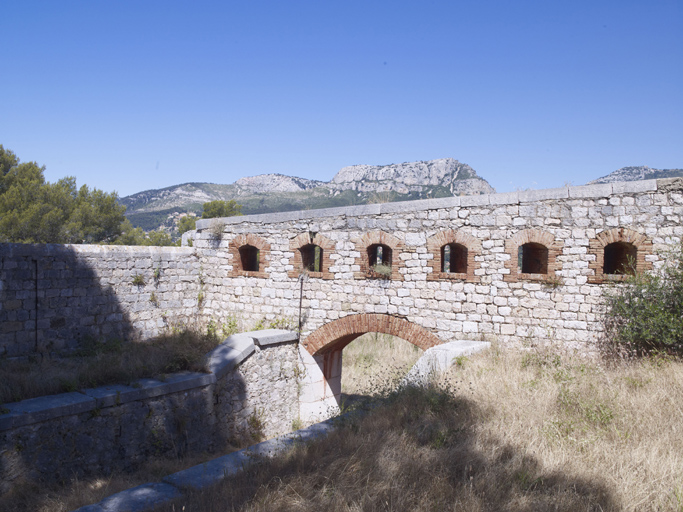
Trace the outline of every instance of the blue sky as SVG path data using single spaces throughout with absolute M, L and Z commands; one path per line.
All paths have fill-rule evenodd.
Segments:
M 0 143 L 23 159 L 44 164 L 50 182 L 71 174 L 81 183 L 124 195 L 189 181 L 229 183 L 241 177 L 274 172 L 329 181 L 343 165 L 384 164 L 452 157 L 469 164 L 499 191 L 581 184 L 627 165 L 683 168 L 683 1 L 423 1 L 419 2 L 245 1 L 6 1 L 2 2 L 2 78 L 0 82 Z

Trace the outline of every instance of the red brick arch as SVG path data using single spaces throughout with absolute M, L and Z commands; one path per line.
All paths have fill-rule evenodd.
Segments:
M 440 339 L 432 333 L 420 326 L 402 318 L 384 314 L 355 314 L 328 323 L 319 328 L 305 338 L 303 345 L 311 355 L 320 355 L 331 352 L 341 350 L 359 336 L 371 332 L 375 332 L 393 335 L 401 338 L 424 350 L 443 343 Z
M 642 234 L 627 228 L 620 227 L 607 230 L 597 234 L 595 238 L 590 240 L 589 245 L 589 254 L 594 255 L 594 260 L 589 263 L 589 268 L 594 270 L 594 275 L 588 278 L 588 283 L 600 283 L 625 280 L 628 276 L 615 274 L 603 274 L 604 260 L 604 251 L 606 246 L 615 242 L 626 242 L 632 244 L 637 249 L 636 266 L 635 270 L 638 274 L 652 269 L 652 263 L 644 258 L 652 254 L 653 246 L 652 241 Z

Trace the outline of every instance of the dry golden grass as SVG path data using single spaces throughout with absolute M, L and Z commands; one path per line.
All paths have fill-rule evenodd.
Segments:
M 105 342 L 92 341 L 83 343 L 81 350 L 70 357 L 40 360 L 35 358 L 26 361 L 0 360 L 0 404 L 13 402 L 35 397 L 67 392 L 109 384 L 127 384 L 136 379 L 162 376 L 166 374 L 185 370 L 204 371 L 203 357 L 221 341 L 216 335 L 206 335 L 190 329 L 183 329 L 143 342 L 123 342 L 116 340 Z
M 619 511 L 683 510 L 683 362 L 658 359 L 607 368 L 574 356 L 538 350 L 512 351 L 495 348 L 469 358 L 460 358 L 448 377 L 427 390 L 408 389 L 396 394 L 360 419 L 352 420 L 325 439 L 305 445 L 213 488 L 160 508 L 164 512 L 270 511 L 275 510 L 318 511 L 394 510 Z

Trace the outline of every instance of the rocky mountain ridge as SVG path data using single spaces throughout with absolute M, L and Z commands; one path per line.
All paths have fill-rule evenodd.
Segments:
M 631 181 L 666 178 L 679 177 L 683 176 L 683 169 L 661 169 L 651 168 L 647 166 L 628 166 L 619 169 L 605 176 L 589 182 L 588 184 L 596 184 L 609 183 L 621 181 Z
M 496 191 L 468 165 L 451 158 L 379 166 L 359 165 L 344 167 L 329 182 L 276 174 L 266 174 L 242 178 L 231 184 L 187 183 L 161 189 L 143 191 L 120 199 L 121 203 L 127 207 L 126 214 L 133 224 L 147 230 L 167 225 L 180 213 L 187 212 L 199 213 L 204 202 L 215 200 L 236 200 L 243 206 L 242 210 L 245 214 L 320 208 L 382 202 L 491 193 Z

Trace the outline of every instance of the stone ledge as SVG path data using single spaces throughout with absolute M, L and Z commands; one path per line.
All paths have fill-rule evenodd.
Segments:
M 463 340 L 456 340 L 429 348 L 424 353 L 411 369 L 403 380 L 401 384 L 418 385 L 423 385 L 429 382 L 432 375 L 446 372 L 452 364 L 454 359 L 459 356 L 469 355 L 481 351 L 490 347 L 490 342 Z
M 544 200 L 561 199 L 565 199 L 569 198 L 569 187 L 563 187 L 561 188 L 556 188 L 535 190 L 521 191 L 518 194 L 520 204 L 521 202 L 534 202 Z
M 97 504 L 79 508 L 75 512 L 141 512 L 152 509 L 159 505 L 170 501 L 181 496 L 181 492 L 175 487 L 166 483 L 148 483 L 117 493 L 106 498 Z
M 227 477 L 234 475 L 251 465 L 258 462 L 264 458 L 269 458 L 279 454 L 299 443 L 306 442 L 321 437 L 333 429 L 335 418 L 268 440 L 244 449 L 212 460 L 207 462 L 167 476 L 163 478 L 164 482 L 183 490 L 200 490 L 215 484 Z
M 262 347 L 264 346 L 294 341 L 298 341 L 299 337 L 298 332 L 282 329 L 264 329 L 264 330 L 241 333 L 241 335 L 251 337 L 254 343 Z
M 633 193 L 650 192 L 654 192 L 658 190 L 658 180 L 654 179 L 650 180 L 643 180 L 624 182 L 616 182 L 612 183 L 612 190 L 613 194 Z
M 207 369 L 218 379 L 222 378 L 226 373 L 237 366 L 255 351 L 254 341 L 249 337 L 241 333 L 230 336 L 219 346 L 207 355 L 206 360 Z
M 138 246 L 101 245 L 89 244 L 36 244 L 2 243 L 3 256 L 10 257 L 27 256 L 36 257 L 46 257 L 59 256 L 65 254 L 86 257 L 90 254 L 101 256 L 121 254 L 126 255 L 136 255 L 165 256 L 172 258 L 191 255 L 195 253 L 195 249 L 190 247 L 172 247 Z
M 8 416 L 11 417 L 11 423 L 6 419 L 0 427 L 4 430 L 44 421 L 54 418 L 69 415 L 75 415 L 95 409 L 97 401 L 93 398 L 77 392 L 71 392 L 57 395 L 53 395 L 30 399 L 15 403 L 7 404 L 3 407 L 10 411 Z M 5 419 L 6 415 L 2 415 L 0 418 Z
M 612 183 L 605 184 L 600 184 L 579 186 L 569 187 L 569 198 L 591 198 L 608 197 L 612 195 Z

